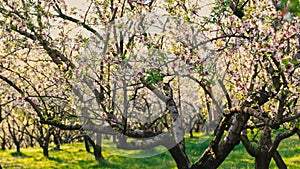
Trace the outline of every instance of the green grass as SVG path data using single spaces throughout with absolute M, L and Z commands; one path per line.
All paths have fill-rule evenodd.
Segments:
M 105 161 L 96 162 L 92 154 L 85 152 L 83 143 L 75 143 L 62 145 L 60 150 L 56 150 L 52 147 L 50 147 L 49 158 L 43 157 L 41 148 L 35 148 L 21 149 L 22 153 L 17 153 L 13 150 L 0 151 L 0 163 L 3 168 L 26 168 L 30 169 L 37 168 L 53 168 L 78 169 L 82 168 L 117 169 L 140 169 L 149 168 L 163 169 L 176 168 L 176 165 L 168 152 L 161 153 L 155 156 L 143 158 L 130 158 L 130 156 L 136 156 L 145 155 L 145 153 L 155 153 L 163 151 L 165 150 L 160 147 L 152 150 L 144 151 L 134 151 L 116 150 L 111 143 L 104 141 L 104 153 Z M 295 169 L 300 168 L 300 140 L 296 135 L 283 141 L 279 148 L 279 152 L 283 157 L 289 169 Z M 254 168 L 254 158 L 248 155 L 243 146 L 240 144 L 233 150 L 223 164 L 218 168 L 227 169 L 250 169 Z M 196 137 L 191 139 L 190 138 L 186 139 L 186 150 L 192 161 L 197 160 L 209 143 L 209 136 L 198 134 L 196 134 Z M 274 161 L 272 161 L 270 168 L 277 168 Z

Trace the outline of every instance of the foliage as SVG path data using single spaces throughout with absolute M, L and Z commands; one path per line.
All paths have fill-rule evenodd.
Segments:
M 299 0 L 281 0 L 280 4 L 280 8 L 283 9 L 283 8 L 287 8 L 290 12 L 295 13 L 299 16 L 300 16 L 300 5 Z

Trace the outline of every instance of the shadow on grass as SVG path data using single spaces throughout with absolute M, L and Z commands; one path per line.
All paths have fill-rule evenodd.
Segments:
M 99 160 L 98 164 L 100 164 L 98 165 L 102 167 L 115 168 L 120 168 L 121 167 L 119 163 L 119 165 L 111 162 L 110 163 L 109 159 L 110 158 L 106 159 Z
M 53 152 L 59 151 L 63 151 L 59 148 L 55 147 L 51 149 L 49 150 L 51 151 L 55 151 Z
M 21 152 L 13 152 L 10 154 L 14 157 L 28 158 L 32 157 L 30 156 L 29 156 Z
M 175 167 L 172 159 L 171 158 L 169 153 L 167 152 L 164 153 L 154 156 L 150 157 L 138 158 L 134 158 L 119 156 L 113 155 L 106 158 L 106 163 L 99 163 L 99 165 L 104 166 L 110 168 L 115 168 L 113 169 L 122 168 L 139 169 L 143 168 L 147 169 L 149 168 L 153 168 L 153 166 L 156 166 L 157 169 L 162 169 Z
M 78 160 L 76 164 L 78 166 L 83 167 L 81 168 L 86 168 L 88 165 L 88 168 L 92 168 L 95 169 L 100 168 L 98 169 L 103 168 L 107 169 L 105 168 L 118 169 L 123 167 L 120 165 L 115 164 L 108 162 L 110 161 L 104 160 L 99 160 L 99 162 L 95 164 L 96 163 L 92 164 L 95 161 L 93 160 Z
M 26 168 L 22 165 L 18 164 L 13 164 L 11 165 L 2 165 L 3 169 L 9 168 L 20 169 Z M 0 166 L 1 166 L 1 165 L 0 164 Z
M 48 161 L 49 160 L 55 161 L 59 163 L 63 162 L 64 161 L 59 158 L 53 157 L 47 157 Z

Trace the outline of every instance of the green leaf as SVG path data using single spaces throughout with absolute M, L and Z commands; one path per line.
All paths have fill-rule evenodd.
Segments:
M 290 12 L 294 13 L 299 12 L 299 0 L 291 0 L 289 4 L 289 6 Z
M 290 62 L 290 58 L 284 58 L 282 61 L 282 62 L 284 65 L 288 65 Z
M 186 15 L 185 20 L 185 21 L 189 23 L 190 21 L 190 19 L 188 15 Z
M 228 5 L 229 5 L 230 1 L 229 0 L 225 0 L 225 4 Z
M 160 70 L 156 69 L 149 69 L 151 70 L 147 70 L 145 73 L 147 74 L 147 76 L 145 80 L 147 82 L 151 84 L 155 84 L 159 82 L 163 81 L 163 76 L 164 78 L 163 74 L 161 74 Z
M 83 41 L 86 45 L 89 41 L 89 38 L 83 38 Z
M 28 29 L 33 30 L 35 27 L 33 23 L 29 22 L 28 25 L 27 23 Z
M 285 8 L 287 4 L 287 0 L 282 0 L 280 3 L 279 8 L 280 6 L 280 10 L 281 9 Z

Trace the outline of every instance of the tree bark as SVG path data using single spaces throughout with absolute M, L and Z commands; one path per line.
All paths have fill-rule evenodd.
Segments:
M 190 168 L 190 162 L 184 150 L 180 144 L 182 144 L 184 143 L 181 143 L 177 144 L 173 147 L 169 149 L 169 151 L 176 163 L 178 169 L 186 169 Z
M 271 129 L 267 126 L 265 126 L 263 130 L 263 132 L 260 138 L 259 144 L 256 156 L 255 157 L 255 169 L 269 169 L 269 165 L 274 152 L 275 151 L 271 151 L 270 153 L 269 149 L 270 149 L 272 145 L 271 134 Z
M 45 146 L 42 146 L 43 151 L 43 155 L 46 157 L 49 157 L 48 145 L 43 145 Z
M 101 148 L 102 142 L 102 134 L 98 133 L 96 133 L 96 144 L 95 146 L 96 150 L 94 150 L 94 154 L 97 161 L 105 159 L 104 158 L 102 154 L 102 146 Z
M 190 138 L 193 138 L 193 129 L 194 128 L 190 129 L 189 134 L 190 132 Z
M 47 132 L 47 134 L 45 138 L 44 145 L 42 146 L 43 150 L 43 154 L 45 157 L 49 157 L 49 151 L 48 151 L 50 139 L 51 133 L 50 135 L 51 131 L 49 130 L 51 130 L 50 128 Z
M 277 150 L 276 150 L 273 155 L 273 159 L 275 160 L 276 164 L 279 169 L 287 169 L 287 167 L 281 156 Z
M 19 154 L 20 152 L 20 143 L 19 142 L 15 142 L 16 148 L 16 150 Z
M 84 142 L 86 151 L 89 153 L 92 152 L 90 150 L 89 141 L 87 137 L 89 137 L 85 135 L 84 138 Z
M 224 117 L 223 118 L 220 122 L 216 130 L 215 136 L 213 141 L 211 141 L 210 145 L 205 151 L 201 157 L 193 164 L 192 169 L 215 169 L 220 166 L 225 159 L 236 145 L 238 145 L 240 141 L 240 134 L 244 127 L 244 126 L 249 118 L 248 112 L 252 110 L 246 107 L 237 107 L 231 109 L 229 114 Z M 227 134 L 224 139 L 220 142 L 221 139 L 223 134 L 226 127 L 230 122 L 231 124 Z M 235 116 L 231 116 L 235 114 L 237 114 Z
M 1 143 L 1 150 L 5 150 L 6 149 L 5 144 L 6 146 L 6 140 L 4 138 Z
M 52 136 L 54 136 L 54 142 L 56 146 L 55 148 L 56 150 L 60 150 L 60 140 L 61 140 L 59 135 L 60 134 L 56 133 Z
M 94 148 L 94 154 L 95 158 L 97 161 L 102 160 L 104 160 L 104 157 L 102 155 L 102 150 L 101 146 L 100 146 L 96 144 Z
M 271 159 L 272 156 L 267 152 L 260 152 L 260 154 L 259 152 L 255 158 L 255 169 L 269 169 L 269 166 Z
M 45 157 L 49 157 L 49 152 L 48 150 L 49 146 L 50 138 L 54 130 L 54 128 L 52 125 L 48 130 L 47 128 L 47 133 L 45 137 L 44 136 L 44 141 L 40 141 L 40 145 L 43 149 L 43 154 Z
M 95 143 L 91 138 L 87 136 L 89 142 L 92 146 L 94 150 L 94 156 L 97 161 L 102 160 L 104 160 L 104 157 L 102 155 L 102 149 L 100 145 L 95 144 Z
M 5 146 L 7 141 L 6 138 L 6 133 L 5 133 L 3 125 L 2 126 L 2 130 L 3 136 L 1 138 L 2 142 L 1 143 L 1 150 L 5 150 L 6 149 Z

